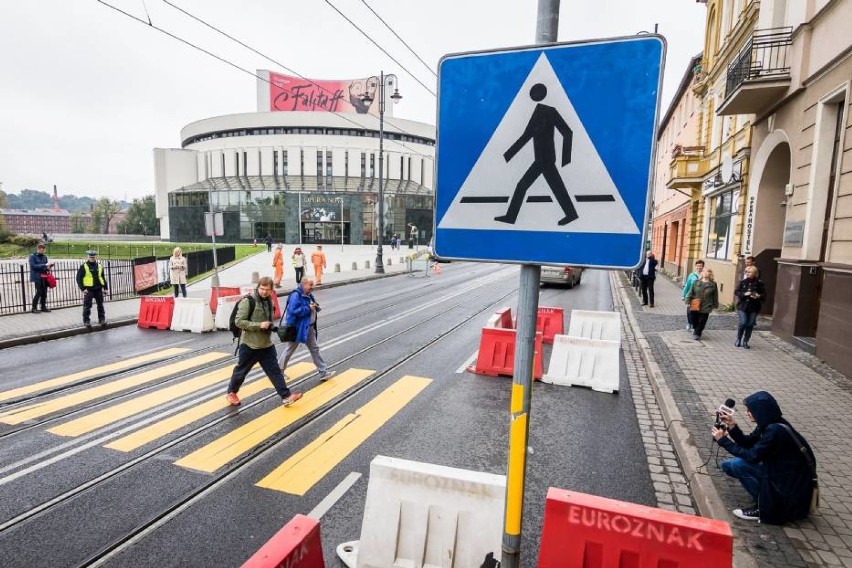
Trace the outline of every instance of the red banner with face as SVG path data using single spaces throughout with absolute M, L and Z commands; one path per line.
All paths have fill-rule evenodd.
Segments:
M 378 117 L 378 77 L 349 80 L 314 80 L 269 72 L 270 111 L 302 111 L 371 114 Z M 365 94 L 370 98 L 369 103 L 364 100 Z

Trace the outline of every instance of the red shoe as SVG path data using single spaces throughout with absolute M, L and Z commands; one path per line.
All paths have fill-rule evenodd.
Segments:
M 283 406 L 287 407 L 291 405 L 303 397 L 303 394 L 299 392 L 292 392 L 291 395 L 283 399 L 282 402 Z
M 238 406 L 242 403 L 236 393 L 229 393 L 231 392 L 227 393 L 226 398 L 227 402 L 232 406 Z

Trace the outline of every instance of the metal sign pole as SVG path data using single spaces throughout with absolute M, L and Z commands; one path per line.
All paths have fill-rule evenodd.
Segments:
M 213 264 L 213 275 L 211 281 L 211 286 L 218 289 L 219 285 L 218 264 L 217 258 L 216 237 L 216 222 L 212 199 L 212 189 L 208 189 L 208 196 L 209 206 L 211 221 L 211 234 L 212 242 Z
M 509 449 L 501 564 L 502 568 L 517 568 L 520 564 L 520 558 L 527 450 L 531 408 L 531 397 L 535 348 L 536 321 L 538 307 L 541 266 L 537 265 L 522 265 L 520 273 L 515 354 L 510 410 Z M 556 42 L 560 0 L 539 0 L 536 35 L 536 44 Z

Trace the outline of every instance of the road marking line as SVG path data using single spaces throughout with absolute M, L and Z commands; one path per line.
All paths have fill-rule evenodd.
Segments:
M 362 476 L 362 474 L 357 472 L 351 472 L 348 476 L 335 487 L 312 511 L 307 514 L 308 517 L 319 520 L 335 505 Z
M 335 467 L 403 408 L 431 383 L 432 379 L 410 376 L 404 376 L 355 412 L 345 417 L 258 482 L 256 486 L 302 496 Z
M 455 372 L 457 374 L 466 372 L 469 367 L 473 364 L 476 359 L 478 355 L 478 351 L 477 349 Z
M 36 392 L 72 383 L 100 375 L 114 372 L 133 367 L 140 364 L 163 359 L 186 352 L 187 348 L 170 348 L 164 350 L 123 360 L 113 363 L 93 368 L 29 385 L 5 391 L 0 392 L 0 402 L 1 402 Z
M 179 383 L 101 410 L 93 413 L 48 429 L 47 431 L 58 435 L 71 437 L 82 435 L 123 419 L 174 400 L 178 398 L 229 379 L 232 373 L 232 367 L 218 369 Z
M 371 370 L 359 369 L 349 369 L 337 375 L 331 380 L 321 384 L 307 392 L 299 402 L 290 407 L 280 406 L 176 461 L 176 465 L 204 472 L 212 473 L 274 435 L 281 430 L 301 419 L 358 384 L 375 372 Z
M 230 407 L 223 395 L 176 414 L 114 441 L 103 447 L 129 452 L 176 431 L 198 420 L 216 412 Z M 244 400 L 261 392 L 273 388 L 272 384 L 264 376 L 241 388 L 239 395 Z M 287 372 L 290 379 L 294 380 L 313 372 L 315 368 L 314 364 L 302 362 L 289 366 Z
M 47 401 L 25 406 L 0 414 L 0 422 L 8 424 L 18 424 L 109 395 L 113 394 L 200 366 L 206 365 L 231 356 L 225 353 L 212 352 L 137 374 L 106 384 L 88 388 L 78 392 L 63 396 Z

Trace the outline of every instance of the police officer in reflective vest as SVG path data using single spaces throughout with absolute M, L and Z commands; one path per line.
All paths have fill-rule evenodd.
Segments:
M 87 261 L 83 263 L 77 271 L 76 280 L 78 286 L 84 295 L 83 308 L 83 323 L 87 328 L 91 328 L 91 324 L 90 317 L 93 299 L 97 302 L 98 321 L 100 325 L 106 325 L 106 319 L 104 305 L 104 292 L 108 292 L 108 285 L 104 273 L 103 268 L 98 262 L 96 258 L 97 252 L 91 250 L 87 252 L 88 256 Z

